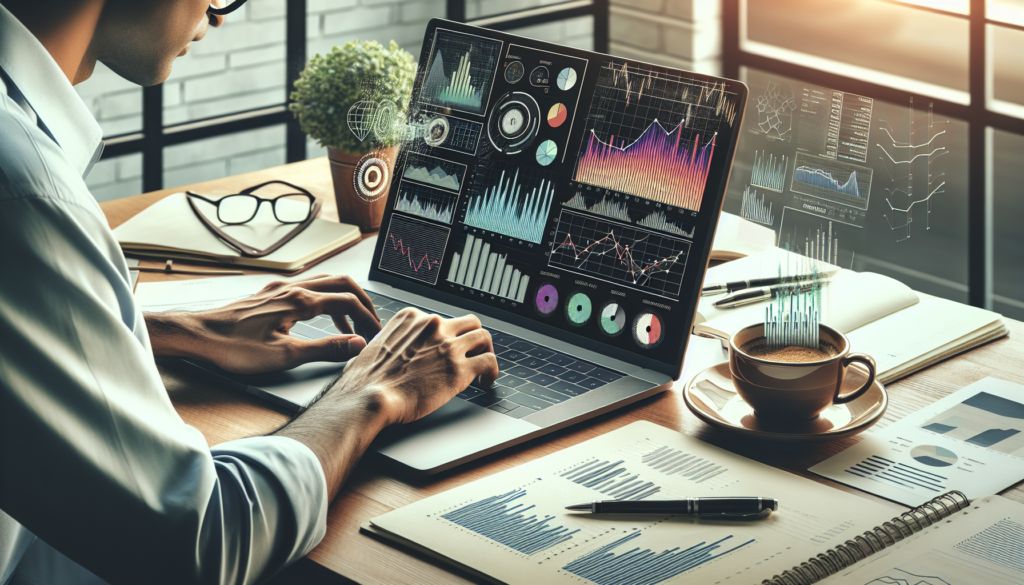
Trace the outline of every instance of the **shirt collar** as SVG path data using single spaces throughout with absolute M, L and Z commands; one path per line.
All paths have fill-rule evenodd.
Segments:
M 98 160 L 103 148 L 102 130 L 82 100 L 52 57 L 36 37 L 2 5 L 0 5 L 0 67 L 14 84 L 37 115 L 41 123 L 61 148 L 76 170 L 84 177 Z

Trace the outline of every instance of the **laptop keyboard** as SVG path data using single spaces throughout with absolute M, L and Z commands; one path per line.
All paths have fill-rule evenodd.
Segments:
M 456 397 L 505 415 L 520 418 L 583 394 L 624 377 L 621 373 L 572 357 L 489 327 L 485 327 L 491 334 L 500 372 L 500 376 L 492 387 L 485 390 L 475 382 Z M 311 320 L 296 323 L 291 330 L 312 339 L 341 334 L 329 316 L 322 315 Z M 367 290 L 383 326 L 401 309 L 412 305 Z

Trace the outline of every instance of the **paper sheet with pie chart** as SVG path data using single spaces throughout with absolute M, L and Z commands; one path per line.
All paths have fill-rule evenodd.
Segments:
M 950 490 L 960 490 L 972 499 L 994 494 L 1024 479 L 1024 386 L 991 378 L 985 378 L 917 411 L 893 424 L 867 434 L 860 443 L 811 468 L 811 472 L 907 505 L 915 506 Z

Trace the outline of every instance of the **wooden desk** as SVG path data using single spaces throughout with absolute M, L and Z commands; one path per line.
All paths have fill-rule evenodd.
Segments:
M 403 584 L 471 582 L 434 561 L 400 550 L 359 532 L 359 523 L 407 504 L 546 455 L 639 420 L 648 420 L 749 457 L 884 504 L 898 511 L 899 505 L 806 473 L 806 469 L 859 441 L 855 438 L 820 445 L 781 447 L 748 443 L 712 429 L 690 414 L 677 389 L 428 478 L 413 477 L 371 455 L 363 460 L 330 508 L 326 538 L 308 557 L 343 576 L 362 583 Z M 1011 335 L 889 385 L 890 407 L 879 427 L 888 424 L 967 385 L 988 376 L 1024 384 L 1024 323 L 1007 320 Z M 271 432 L 288 420 L 288 414 L 252 397 L 225 390 L 209 380 L 200 380 L 165 366 L 160 369 L 170 397 L 184 420 L 204 433 L 210 445 L 238 438 Z M 323 201 L 325 215 L 337 217 L 327 159 L 318 159 L 188 186 L 199 193 L 225 194 L 272 179 L 282 179 L 307 188 Z M 185 189 L 177 188 L 101 204 L 113 228 L 165 195 Z M 1004 491 L 1003 495 L 1024 504 L 1024 482 Z M 143 274 L 143 280 L 164 280 L 169 275 Z

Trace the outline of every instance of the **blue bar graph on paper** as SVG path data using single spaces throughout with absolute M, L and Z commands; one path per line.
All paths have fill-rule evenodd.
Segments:
M 483 195 L 476 195 L 469 203 L 465 218 L 468 225 L 539 244 L 542 240 L 547 219 L 553 199 L 554 191 L 551 181 L 542 180 L 531 190 L 525 192 L 519 181 L 519 171 L 506 179 L 506 172 L 502 171 L 498 182 L 486 190 Z
M 618 500 L 641 500 L 659 492 L 661 488 L 653 482 L 645 480 L 635 473 L 629 471 L 624 465 L 624 460 L 612 461 L 595 459 L 580 464 L 561 474 L 562 477 L 577 484 L 594 490 Z
M 552 526 L 551 521 L 555 516 L 538 516 L 536 512 L 529 513 L 536 506 L 513 502 L 527 496 L 526 489 L 517 489 L 507 493 L 462 506 L 440 517 L 522 553 L 530 555 L 557 545 L 572 539 L 579 530 L 570 530 L 563 526 Z
M 686 548 L 678 547 L 657 553 L 650 549 L 633 548 L 625 552 L 611 552 L 638 537 L 643 533 L 636 531 L 577 559 L 561 568 L 566 571 L 589 580 L 599 585 L 619 585 L 626 582 L 636 585 L 655 585 L 755 542 L 754 538 L 739 545 L 732 535 L 711 543 L 704 541 Z

